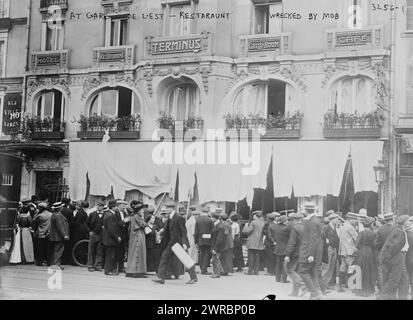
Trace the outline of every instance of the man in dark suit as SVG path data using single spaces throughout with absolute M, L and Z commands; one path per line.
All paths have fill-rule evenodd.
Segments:
M 62 213 L 63 215 L 66 219 L 68 223 L 69 232 L 69 236 L 72 232 L 73 225 L 74 219 L 73 211 L 70 207 L 70 199 L 66 198 L 63 198 L 62 201 L 64 208 L 63 206 Z M 65 245 L 64 254 L 63 252 L 62 262 L 64 265 L 73 264 L 72 255 L 72 250 L 73 246 L 71 241 L 68 241 Z
M 265 239 L 264 243 L 266 256 L 267 274 L 268 275 L 276 276 L 275 275 L 276 262 L 275 249 L 276 242 L 275 238 L 275 234 L 276 226 L 275 219 L 279 217 L 279 214 L 275 213 L 271 213 L 266 216 L 268 221 L 267 222 L 264 229 Z
M 220 216 L 222 222 L 225 228 L 225 245 L 222 253 L 220 258 L 223 269 L 223 271 L 221 275 L 226 276 L 233 272 L 233 254 L 234 240 L 232 234 L 232 229 L 231 224 L 228 220 L 228 215 L 224 213 L 221 208 L 217 208 L 216 211 Z
M 392 213 L 387 213 L 382 216 L 385 222 L 377 231 L 376 236 L 374 242 L 375 249 L 378 254 L 379 259 L 377 269 L 377 280 L 379 289 L 382 289 L 383 283 L 387 281 L 388 277 L 389 276 L 387 272 L 383 272 L 383 264 L 380 260 L 380 253 L 387 238 L 390 233 L 394 228 L 394 221 L 395 215 Z
M 97 210 L 90 213 L 87 220 L 87 224 L 89 229 L 89 236 L 88 259 L 87 263 L 88 271 L 102 271 L 103 245 L 102 246 L 103 228 L 103 216 L 104 202 L 99 201 L 97 205 Z
M 128 243 L 129 237 L 128 233 L 129 229 L 129 215 L 126 209 L 128 203 L 125 201 L 117 201 L 118 205 L 118 208 L 115 213 L 118 223 L 121 239 L 118 250 L 118 269 L 120 273 L 126 271 L 124 266 L 125 262 L 125 256 L 127 252 Z M 143 208 L 147 208 L 148 205 L 143 205 Z
M 162 284 L 164 284 L 167 277 L 168 267 L 170 260 L 174 257 L 174 253 L 172 250 L 172 246 L 178 243 L 186 250 L 189 248 L 189 242 L 187 236 L 187 232 L 185 224 L 185 219 L 175 211 L 176 205 L 173 201 L 165 203 L 168 212 L 169 218 L 166 223 L 163 234 L 165 238 L 166 247 L 163 251 L 161 256 L 157 274 L 157 278 L 152 281 Z M 195 270 L 195 265 L 188 270 L 187 270 L 190 276 L 190 280 L 185 284 L 193 284 L 198 281 Z
M 322 226 L 320 221 L 316 216 L 316 208 L 315 204 L 310 202 L 305 204 L 303 213 L 305 217 L 303 221 L 304 227 L 303 238 L 300 246 L 298 262 L 298 272 L 307 287 L 307 288 L 310 293 L 310 299 L 317 300 L 321 298 L 320 289 L 317 271 L 317 264 L 321 262 L 322 256 Z
M 397 217 L 397 226 L 390 232 L 384 244 L 380 254 L 380 260 L 382 263 L 383 272 L 388 273 L 388 277 L 378 295 L 376 299 L 383 300 L 407 300 L 408 292 L 408 278 L 406 268 L 406 255 L 409 245 L 407 241 L 407 235 L 405 231 L 410 229 L 411 223 L 409 220 L 409 216 L 405 215 Z
M 323 273 L 322 280 L 327 287 L 331 282 L 335 282 L 336 268 L 337 260 L 339 245 L 339 239 L 336 226 L 339 218 L 341 217 L 332 210 L 327 213 L 327 218 L 329 222 L 324 228 L 324 235 L 327 247 L 327 263 L 325 267 L 325 272 Z
M 61 270 L 65 269 L 61 266 L 61 259 L 64 251 L 65 241 L 69 240 L 69 236 L 68 223 L 66 219 L 61 212 L 63 208 L 63 204 L 60 202 L 53 204 L 52 208 L 51 208 L 53 212 L 51 216 L 50 223 L 49 241 L 51 242 L 51 257 L 49 260 L 51 265 L 57 265 Z
M 199 247 L 200 252 L 200 256 L 199 261 L 202 275 L 210 274 L 207 270 L 210 263 L 211 257 L 211 236 L 213 229 L 214 225 L 212 221 L 208 216 L 210 209 L 209 207 L 202 207 L 200 216 L 196 220 L 194 237 L 196 245 Z
M 221 261 L 221 256 L 224 250 L 226 244 L 226 240 L 225 235 L 226 229 L 224 225 L 220 219 L 221 215 L 217 212 L 212 213 L 212 220 L 214 227 L 211 238 L 211 251 L 212 257 L 213 275 L 211 275 L 211 278 L 219 278 L 223 271 L 223 267 Z
M 104 212 L 103 225 L 103 243 L 105 251 L 105 260 L 104 267 L 105 275 L 118 275 L 118 253 L 119 243 L 121 242 L 121 238 L 117 219 L 115 213 L 117 208 L 117 204 L 116 200 L 110 200 L 108 206 L 108 210 Z
M 284 215 L 279 217 L 275 226 L 274 234 L 275 240 L 276 246 L 275 244 L 276 266 L 275 273 L 276 281 L 279 282 L 288 283 L 287 279 L 287 275 L 284 266 L 284 260 L 286 253 L 285 253 L 290 234 L 290 230 L 286 224 L 288 219 L 287 216 Z

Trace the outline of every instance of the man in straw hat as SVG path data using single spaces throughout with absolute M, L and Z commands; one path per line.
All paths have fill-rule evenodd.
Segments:
M 374 242 L 374 247 L 378 258 L 377 275 L 377 284 L 379 289 L 381 289 L 383 285 L 383 281 L 387 280 L 388 273 L 383 274 L 382 262 L 380 260 L 380 253 L 387 238 L 390 233 L 394 227 L 394 222 L 395 217 L 394 213 L 390 212 L 391 213 L 386 213 L 382 215 L 378 215 L 380 220 L 381 218 L 383 225 L 377 230 Z
M 174 201 L 169 201 L 164 205 L 167 209 L 169 217 L 164 228 L 164 234 L 166 246 L 161 256 L 157 274 L 157 278 L 152 281 L 162 284 L 164 284 L 167 277 L 168 266 L 173 257 L 175 256 L 172 250 L 172 246 L 178 243 L 182 246 L 184 250 L 189 249 L 189 242 L 187 236 L 187 231 L 185 225 L 185 219 L 175 211 L 176 205 Z M 190 276 L 190 280 L 185 284 L 195 284 L 198 280 L 195 270 L 195 266 L 194 266 L 188 270 L 187 270 Z
M 65 269 L 61 266 L 61 261 L 65 245 L 65 241 L 69 241 L 69 234 L 68 223 L 66 219 L 61 212 L 63 205 L 60 201 L 52 205 L 51 209 L 53 212 L 50 219 L 50 227 L 49 240 L 51 243 L 51 253 L 50 264 L 58 266 L 61 270 Z
M 405 262 L 406 260 L 406 254 L 409 247 L 406 231 L 411 229 L 411 222 L 408 215 L 403 215 L 396 218 L 396 226 L 389 234 L 384 244 L 380 255 L 380 259 L 382 263 L 382 267 L 384 272 L 388 273 L 388 277 L 382 279 L 384 280 L 383 286 L 376 299 L 385 300 L 393 300 L 397 299 L 402 300 L 407 300 L 408 292 L 408 279 Z
M 211 257 L 211 237 L 214 226 L 213 222 L 209 217 L 210 207 L 202 207 L 200 214 L 196 221 L 194 238 L 195 242 L 198 247 L 200 252 L 199 261 L 201 272 L 202 275 L 211 274 L 207 270 L 210 263 Z

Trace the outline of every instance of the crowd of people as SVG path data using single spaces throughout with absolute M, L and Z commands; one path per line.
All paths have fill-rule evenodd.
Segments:
M 53 204 L 33 199 L 28 202 L 19 204 L 14 244 L 10 256 L 10 263 L 35 263 L 39 266 L 54 265 L 64 270 L 63 265 L 75 264 L 72 258 L 72 247 L 81 240 L 88 239 L 87 271 L 100 271 L 109 276 L 125 273 L 126 277 L 137 278 L 147 278 L 147 273 L 155 272 L 157 277 L 152 280 L 161 284 L 170 279 L 177 279 L 187 271 L 190 277 L 186 284 L 193 284 L 198 281 L 196 265 L 202 275 L 209 275 L 214 279 L 227 276 L 235 272 L 244 272 L 248 275 L 257 275 L 266 269 L 265 275 L 273 276 L 276 282 L 292 283 L 291 297 L 302 297 L 309 293 L 309 299 L 320 299 L 334 290 L 341 292 L 352 290 L 354 294 L 366 297 L 376 294 L 377 299 L 407 299 L 413 283 L 413 217 L 388 213 L 372 219 L 363 208 L 358 214 L 350 212 L 343 216 L 340 212 L 329 211 L 325 214 L 318 212 L 314 203 L 305 203 L 300 211 L 282 215 L 276 212 L 264 215 L 262 211 L 252 212 L 250 221 L 244 223 L 239 214 L 232 212 L 229 216 L 219 207 L 212 210 L 209 206 L 181 206 L 171 200 L 165 202 L 158 210 L 137 200 L 131 202 L 101 199 L 93 209 L 86 201 L 71 202 L 68 198 Z M 186 267 L 174 248 L 177 243 L 185 250 L 195 264 Z M 244 244 L 247 252 L 244 256 Z

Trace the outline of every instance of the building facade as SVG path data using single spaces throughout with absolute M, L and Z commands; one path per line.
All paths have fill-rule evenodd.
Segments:
M 371 0 L 319 0 L 315 1 L 293 0 L 274 1 L 268 0 L 118 0 L 30 0 L 11 3 L 10 14 L 11 27 L 2 32 L 0 43 L 7 48 L 0 94 L 3 110 L 1 137 L 5 153 L 19 157 L 21 164 L 20 176 L 13 177 L 20 198 L 36 194 L 41 198 L 57 198 L 67 193 L 74 199 L 112 194 L 119 198 L 147 197 L 154 198 L 173 189 L 181 200 L 197 197 L 200 202 L 237 202 L 246 197 L 248 204 L 257 207 L 264 202 L 265 192 L 255 200 L 254 189 L 269 189 L 267 181 L 268 161 L 272 159 L 271 177 L 274 197 L 279 199 L 298 198 L 298 203 L 310 198 L 315 200 L 322 211 L 336 207 L 347 159 L 351 154 L 355 199 L 347 210 L 368 207 L 370 215 L 395 209 L 397 187 L 393 148 L 394 132 L 391 106 L 400 102 L 391 100 L 391 75 L 394 22 L 390 10 L 379 10 Z M 237 171 L 221 166 L 206 168 L 198 163 L 194 166 L 154 166 L 153 150 L 160 143 L 152 138 L 189 131 L 201 141 L 216 139 L 208 137 L 207 129 L 220 129 L 224 130 L 240 129 L 261 130 L 261 172 L 237 183 Z M 13 132 L 10 114 L 20 107 L 20 133 Z M 387 167 L 386 179 L 376 179 L 374 167 Z M 275 201 L 269 210 L 292 209 Z M 10 185 L 10 173 L 4 172 L 2 181 Z M 397 11 L 402 20 L 407 14 Z M 24 19 L 17 15 L 27 13 Z

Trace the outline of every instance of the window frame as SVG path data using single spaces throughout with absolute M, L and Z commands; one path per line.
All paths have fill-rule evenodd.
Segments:
M 14 179 L 14 175 L 9 173 L 4 173 L 3 171 L 2 176 L 1 186 L 5 186 L 12 187 L 13 185 Z M 5 180 L 7 180 L 6 182 L 5 184 Z
M 48 22 L 43 20 L 42 24 L 41 41 L 41 51 L 44 52 L 51 52 L 60 51 L 64 50 L 65 27 L 65 19 L 61 19 L 62 27 L 63 28 L 58 28 L 54 30 L 48 26 Z M 52 42 L 51 50 L 47 49 L 48 36 L 48 32 L 53 32 L 57 33 L 56 39 L 52 39 L 53 44 Z
M 410 5 L 408 4 L 409 0 L 408 0 L 406 0 L 406 11 L 404 27 L 405 27 L 405 32 L 408 33 L 413 33 L 413 20 L 412 23 L 412 29 L 408 29 L 407 27 L 408 23 L 408 12 L 409 10 L 413 10 L 413 5 L 413 1 L 411 0 L 412 2 Z M 413 17 L 413 12 L 412 15 Z
M 129 42 L 129 19 L 124 15 L 118 15 L 116 16 L 107 17 L 107 19 L 106 24 L 107 22 L 106 35 L 105 46 L 108 47 L 126 46 Z M 125 33 L 123 41 L 125 43 L 121 43 L 121 36 L 122 32 L 121 32 L 123 23 L 125 28 L 124 31 Z M 116 28 L 117 38 L 117 43 L 115 44 L 113 43 L 114 37 L 112 37 L 112 36 L 114 32 L 114 28 Z M 114 26 L 112 25 L 115 24 Z
M 40 92 L 40 93 L 35 102 L 34 106 L 35 110 L 34 114 L 38 117 L 38 113 L 39 103 L 41 99 L 41 108 L 40 117 L 41 119 L 45 119 L 44 113 L 45 111 L 45 107 L 46 99 L 43 98 L 46 93 L 53 93 L 52 104 L 52 113 L 50 117 L 52 119 L 54 119 L 55 107 L 55 91 L 59 91 L 55 89 L 51 89 L 53 90 L 47 90 Z M 60 91 L 58 92 L 60 92 L 62 96 L 61 103 L 61 112 L 60 121 L 65 121 L 66 101 L 64 94 Z
M 197 5 L 197 1 L 191 0 L 168 0 L 162 2 L 162 12 L 165 18 L 162 21 L 162 32 L 163 36 L 168 37 L 179 37 L 188 36 L 196 33 L 196 19 L 189 19 L 185 20 L 181 19 L 182 27 L 184 23 L 188 23 L 188 33 L 179 35 L 171 34 L 171 13 L 172 7 L 176 7 L 189 6 L 189 14 L 197 11 L 196 7 Z
M 0 18 L 9 18 L 10 16 L 10 4 L 9 0 L 0 0 L 0 13 Z M 1 13 L 4 12 L 3 16 Z M 3 10 L 1 10 L 2 9 L 3 7 Z
M 3 43 L 2 49 L 3 51 L 3 61 L 0 61 L 1 65 L 2 63 L 0 77 L 6 77 L 7 58 L 8 40 L 8 32 L 1 32 L 0 35 L 0 43 Z
M 200 107 L 201 103 L 200 98 L 200 90 L 196 84 L 191 82 L 182 83 L 171 86 L 167 93 L 166 100 L 167 114 L 176 120 L 178 120 L 178 102 L 179 94 L 175 93 L 177 89 L 183 86 L 185 87 L 185 118 L 184 120 L 188 119 L 189 115 L 191 114 L 190 109 L 195 110 L 192 112 L 192 116 L 198 116 L 200 112 Z M 195 104 L 194 108 L 190 108 L 190 100 L 191 96 L 190 92 L 189 87 L 193 88 L 195 96 Z M 171 110 L 171 96 L 175 94 L 174 100 L 172 104 L 172 113 Z
M 96 99 L 97 99 L 97 110 L 96 114 L 99 116 L 103 115 L 102 114 L 102 97 L 101 93 L 105 91 L 113 90 L 116 91 L 116 101 L 115 114 L 110 116 L 120 117 L 118 116 L 119 112 L 119 89 L 117 88 L 112 88 L 108 87 L 95 93 L 95 94 L 90 101 L 87 112 L 87 114 L 89 117 L 93 115 L 95 113 L 91 113 L 93 104 Z M 131 91 L 131 110 L 130 115 L 132 115 L 137 114 L 135 110 L 135 103 L 138 102 L 140 105 L 140 100 L 139 98 L 135 92 L 129 88 L 126 87 L 122 87 Z M 135 100 L 136 98 L 137 100 L 136 102 Z
M 252 19 L 251 34 L 258 35 L 265 35 L 278 34 L 282 32 L 282 20 L 284 19 L 273 19 L 278 22 L 277 30 L 271 30 L 273 25 L 271 22 L 271 6 L 278 6 L 281 8 L 281 12 L 283 12 L 283 1 L 281 0 L 275 0 L 268 2 L 263 3 L 252 0 Z M 267 7 L 267 12 L 266 25 L 264 28 L 266 31 L 268 28 L 268 32 L 263 31 L 265 32 L 259 33 L 257 31 L 257 17 L 256 12 L 258 7 Z
M 347 0 L 341 2 L 344 7 L 342 10 L 344 19 L 337 20 L 341 23 L 341 28 L 353 30 L 356 29 L 362 29 L 371 26 L 371 0 Z M 353 23 L 350 27 L 349 23 L 350 15 L 354 15 L 354 6 L 359 6 L 362 14 L 362 22 L 361 26 L 357 27 L 357 19 L 355 25 L 353 19 Z M 353 10 L 350 12 L 351 8 Z M 357 3 L 360 2 L 360 4 Z

